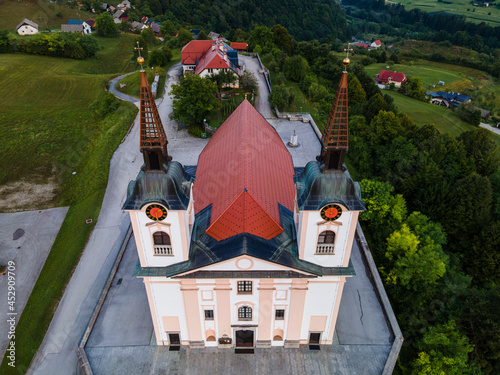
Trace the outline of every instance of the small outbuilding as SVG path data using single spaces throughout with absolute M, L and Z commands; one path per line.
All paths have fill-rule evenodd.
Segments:
M 38 33 L 38 24 L 35 23 L 25 18 L 21 23 L 17 25 L 16 30 L 17 32 L 20 36 L 25 35 L 33 35 Z

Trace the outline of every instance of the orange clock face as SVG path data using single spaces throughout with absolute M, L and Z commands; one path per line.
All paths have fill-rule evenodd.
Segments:
M 332 221 L 336 220 L 340 217 L 342 213 L 342 209 L 339 205 L 333 204 L 329 204 L 322 208 L 321 213 L 321 217 L 326 221 Z
M 148 206 L 146 210 L 146 214 L 151 220 L 160 221 L 164 220 L 167 216 L 167 210 L 161 206 L 157 204 L 152 204 Z

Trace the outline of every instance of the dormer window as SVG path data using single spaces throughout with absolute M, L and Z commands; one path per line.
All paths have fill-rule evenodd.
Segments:
M 158 231 L 153 234 L 154 246 L 154 255 L 171 256 L 173 255 L 170 237 L 168 233 L 162 231 Z
M 328 230 L 320 233 L 318 237 L 317 247 L 316 254 L 322 255 L 329 254 L 329 255 L 334 254 L 335 240 L 335 232 L 331 231 L 332 230 Z

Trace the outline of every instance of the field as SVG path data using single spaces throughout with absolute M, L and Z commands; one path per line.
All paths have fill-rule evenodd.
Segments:
M 115 39 L 99 39 L 103 48 L 96 59 L 83 61 L 17 54 L 0 54 L 0 96 L 2 100 L 2 110 L 0 116 L 0 182 L 3 192 L 0 196 L 0 207 L 4 210 L 38 209 L 60 205 L 70 205 L 69 210 L 17 326 L 16 333 L 16 368 L 9 367 L 5 358 L 0 369 L 0 374 L 24 374 L 43 339 L 67 283 L 93 228 L 98 217 L 107 183 L 110 158 L 126 134 L 137 112 L 137 108 L 131 103 L 121 102 L 117 109 L 103 118 L 92 117 L 89 107 L 104 90 L 105 84 L 112 77 L 127 71 L 132 54 L 132 36 L 123 36 Z M 27 193 L 15 188 L 22 181 L 24 188 L 50 185 L 51 191 L 45 194 Z M 84 220 L 93 218 L 93 224 L 87 225 Z
M 417 8 L 426 12 L 434 12 L 443 11 L 449 13 L 466 16 L 467 21 L 476 23 L 485 22 L 490 24 L 493 26 L 500 26 L 500 8 L 494 5 L 488 7 L 472 6 L 471 2 L 466 0 L 444 0 L 440 2 L 437 0 L 400 0 L 393 2 L 403 4 L 407 10 Z
M 365 71 L 374 78 L 376 74 L 380 73 L 381 70 L 390 70 L 404 73 L 406 76 L 415 77 L 417 76 L 421 78 L 422 82 L 422 87 L 425 91 L 434 89 L 433 85 L 435 85 L 435 89 L 441 90 L 441 86 L 439 86 L 439 81 L 444 81 L 448 85 L 466 78 L 466 75 L 462 73 L 439 68 L 435 66 L 413 65 L 414 66 L 399 64 L 394 64 L 387 68 L 387 63 L 383 63 L 379 64 L 373 64 L 365 67 Z
M 89 18 L 95 18 L 95 15 L 79 10 L 78 7 L 72 8 L 66 5 L 54 4 L 44 0 L 0 0 L 0 29 L 3 29 L 14 32 L 17 26 L 25 17 L 39 25 L 39 31 L 50 29 L 60 28 L 61 24 L 66 23 L 69 18 L 85 20 Z M 58 13 L 61 17 L 57 17 Z

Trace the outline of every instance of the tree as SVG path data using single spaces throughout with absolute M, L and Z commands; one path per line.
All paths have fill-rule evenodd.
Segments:
M 259 88 L 257 79 L 253 73 L 252 72 L 244 71 L 240 77 L 239 81 L 240 87 L 244 90 L 248 92 L 249 91 L 253 92 L 257 94 Z
M 107 37 L 116 37 L 118 34 L 118 30 L 116 25 L 112 16 L 106 12 L 105 12 L 100 15 L 96 17 L 96 29 L 97 35 Z
M 237 81 L 237 77 L 233 72 L 233 71 L 226 69 L 221 69 L 217 74 L 213 74 L 207 78 L 209 79 L 216 84 L 219 94 L 221 93 L 222 89 L 223 88 L 229 86 Z
M 457 138 L 464 144 L 467 156 L 473 162 L 475 171 L 480 174 L 486 176 L 492 175 L 500 166 L 500 160 L 496 151 L 497 147 L 492 135 L 490 131 L 482 128 L 477 128 L 463 133 Z
M 173 105 L 173 111 L 171 117 L 177 121 L 181 121 L 190 126 L 200 124 L 209 112 L 213 109 L 216 104 L 216 100 L 215 93 L 218 91 L 216 85 L 208 79 L 202 78 L 197 75 L 188 75 L 184 77 L 181 77 L 178 84 L 173 84 L 170 94 L 174 96 Z
M 273 40 L 274 40 L 274 36 L 271 30 L 264 26 L 256 26 L 250 34 L 249 43 L 249 51 L 256 51 L 257 46 L 260 46 L 262 52 L 265 53 L 271 52 L 271 51 L 275 46 Z
M 285 106 L 290 105 L 293 100 L 293 97 L 289 90 L 284 84 L 274 86 L 272 91 L 269 96 L 268 99 L 272 107 L 277 107 L 281 111 Z
M 477 370 L 474 366 L 471 370 L 468 364 L 469 358 L 469 353 L 473 352 L 473 347 L 469 342 L 468 337 L 459 331 L 454 320 L 451 320 L 446 323 L 434 326 L 429 326 L 425 331 L 423 339 L 417 345 L 420 352 L 417 360 L 414 361 L 412 375 L 455 375 L 478 374 Z
M 156 44 L 157 40 L 155 34 L 151 28 L 145 28 L 140 34 L 142 38 L 146 43 L 148 46 L 152 46 Z
M 158 49 L 153 51 L 149 56 L 149 66 L 152 67 L 157 66 L 161 67 L 166 65 L 172 58 L 172 52 L 168 47 L 164 46 L 162 49 Z
M 481 122 L 482 119 L 480 110 L 470 104 L 462 104 L 464 103 L 460 104 L 457 111 L 460 118 L 464 121 L 474 126 L 479 126 Z
M 292 37 L 288 32 L 286 28 L 279 24 L 273 26 L 271 30 L 274 36 L 273 40 L 275 45 L 280 49 L 289 55 L 292 53 L 295 47 L 295 42 Z
M 411 215 L 420 215 L 421 217 L 412 219 L 415 221 L 422 221 L 426 226 L 426 228 L 416 226 L 411 230 L 408 224 L 403 224 L 400 230 L 394 232 L 387 240 L 387 246 L 386 257 L 395 263 L 387 276 L 387 281 L 395 285 L 399 284 L 408 290 L 412 290 L 417 291 L 435 283 L 444 275 L 448 258 L 442 249 L 441 244 L 435 241 L 436 237 L 445 238 L 439 225 L 429 223 L 427 217 L 418 213 L 415 213 Z M 430 231 L 435 232 L 435 238 L 432 237 Z
M 161 23 L 161 34 L 165 37 L 169 37 L 173 35 L 176 31 L 177 29 L 173 22 L 171 20 L 167 19 L 167 20 Z
M 349 106 L 359 104 L 365 103 L 366 101 L 366 93 L 357 77 L 354 75 L 349 75 L 349 83 L 348 88 L 349 98 L 348 96 L 349 102 Z
M 420 77 L 409 77 L 406 82 L 404 82 L 401 86 L 399 90 L 399 92 L 417 100 L 421 101 L 425 101 L 425 96 L 423 91 L 422 90 L 422 82 Z
M 181 47 L 182 47 L 191 41 L 192 39 L 193 34 L 187 30 L 183 28 L 182 27 L 179 31 L 178 36 L 179 43 Z
M 380 111 L 385 110 L 387 105 L 384 99 L 380 93 L 378 93 L 375 95 L 370 97 L 367 104 L 365 112 L 365 116 L 367 119 L 369 121 L 379 114 Z
M 204 30 L 201 30 L 198 35 L 197 34 L 196 40 L 207 40 L 211 39 L 209 37 Z
M 308 64 L 306 60 L 300 55 L 296 55 L 285 60 L 284 68 L 283 68 L 285 76 L 289 79 L 295 82 L 300 82 L 306 75 L 308 71 Z

